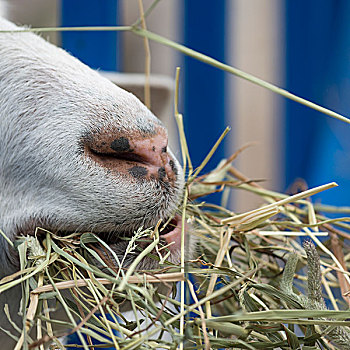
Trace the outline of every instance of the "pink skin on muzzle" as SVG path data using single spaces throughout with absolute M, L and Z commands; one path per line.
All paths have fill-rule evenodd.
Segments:
M 163 235 L 160 237 L 164 238 L 169 245 L 169 250 L 172 251 L 180 250 L 181 248 L 181 242 L 182 222 L 182 218 L 180 215 L 176 214 L 174 218 L 176 220 L 176 224 L 175 228 L 171 231 Z M 186 236 L 186 224 L 185 226 L 185 238 Z
M 174 160 L 167 150 L 168 139 L 165 129 L 161 127 L 156 127 L 156 134 L 143 134 L 137 131 L 130 131 L 127 135 L 117 130 L 105 129 L 87 136 L 83 141 L 85 157 L 90 158 L 99 165 L 113 172 L 125 174 L 139 180 L 145 180 L 156 179 L 163 182 L 168 182 L 174 186 L 177 176 L 177 169 Z

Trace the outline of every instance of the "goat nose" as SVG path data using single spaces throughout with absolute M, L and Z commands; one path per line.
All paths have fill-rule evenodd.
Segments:
M 163 181 L 170 181 L 172 184 L 176 179 L 177 171 L 176 166 L 174 161 L 167 151 L 168 138 L 164 128 L 158 128 L 154 134 L 144 134 L 133 131 L 120 133 L 122 132 L 101 131 L 90 136 L 84 139 L 84 151 L 85 155 L 94 161 L 94 162 L 110 171 L 121 174 L 126 174 L 136 179 L 157 179 Z

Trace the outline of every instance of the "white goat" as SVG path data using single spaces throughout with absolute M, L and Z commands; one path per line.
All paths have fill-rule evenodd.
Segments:
M 0 33 L 0 229 L 13 241 L 17 235 L 32 234 L 37 226 L 56 232 L 92 231 L 107 237 L 117 253 L 123 255 L 126 243 L 117 240 L 118 234 L 130 234 L 139 227 L 151 227 L 161 219 L 166 220 L 173 215 L 181 200 L 183 185 L 183 174 L 179 163 L 167 148 L 167 133 L 161 122 L 134 96 L 113 84 L 63 50 L 52 45 L 33 33 Z M 0 257 L 1 269 L 0 278 L 19 269 L 17 254 L 1 236 L 0 241 Z M 21 295 L 18 289 L 0 295 L 0 327 L 11 328 L 3 311 L 4 303 L 8 303 L 15 319 Z M 178 224 L 176 230 L 166 234 L 163 239 L 173 242 L 171 260 L 177 263 L 179 255 Z M 18 27 L 4 19 L 0 19 L 0 30 L 16 31 Z M 3 332 L 0 336 L 2 348 L 7 349 L 6 336 Z M 141 267 L 153 267 L 148 260 Z

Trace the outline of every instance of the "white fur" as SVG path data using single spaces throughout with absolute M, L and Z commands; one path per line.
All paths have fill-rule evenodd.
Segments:
M 139 130 L 153 131 L 162 127 L 160 122 L 136 97 L 116 86 L 64 51 L 48 43 L 38 36 L 31 33 L 0 33 L 0 229 L 12 240 L 21 233 L 29 233 L 33 226 L 42 225 L 52 230 L 73 231 L 116 232 L 135 229 L 141 226 L 149 227 L 173 214 L 180 201 L 183 184 L 182 173 L 178 162 L 174 160 L 179 173 L 174 184 L 165 189 L 155 181 L 133 181 L 125 175 L 112 174 L 83 155 L 81 143 L 84 135 L 101 130 L 118 130 L 126 135 Z M 1 275 L 13 272 L 16 267 L 16 257 L 6 241 L 1 237 L 0 244 Z M 4 19 L 0 19 L 0 30 L 17 30 L 16 26 Z M 6 298 L 3 294 L 0 298 L 0 326 L 7 322 L 1 311 Z M 11 300 L 12 306 L 19 301 L 18 297 Z

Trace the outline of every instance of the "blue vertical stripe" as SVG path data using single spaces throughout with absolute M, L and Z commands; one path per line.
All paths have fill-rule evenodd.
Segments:
M 62 47 L 91 67 L 96 69 L 100 69 L 110 71 L 115 71 L 120 69 L 120 60 L 117 54 L 119 43 L 119 34 L 116 32 L 62 32 Z M 61 0 L 61 26 L 113 26 L 117 25 L 117 10 L 118 0 L 105 0 L 101 1 L 93 0 Z
M 295 0 L 286 2 L 286 67 L 287 89 L 344 115 L 350 116 L 350 2 L 346 0 L 333 1 L 329 0 L 322 1 L 312 0 L 307 1 Z M 341 188 L 322 193 L 322 200 L 330 204 L 341 205 L 349 205 L 350 183 L 350 125 L 335 120 L 293 102 L 287 102 L 286 119 L 286 185 L 290 184 L 298 177 L 305 178 L 310 187 L 331 181 L 337 181 Z
M 225 118 L 225 73 L 220 70 L 189 57 L 184 57 L 184 122 L 188 140 L 191 158 L 194 166 L 199 166 L 202 161 L 223 131 L 227 125 Z M 210 1 L 193 0 L 183 1 L 184 19 L 184 45 L 222 61 L 225 61 L 226 0 L 216 0 L 215 5 Z M 225 148 L 223 143 L 204 170 L 212 170 L 225 155 Z

